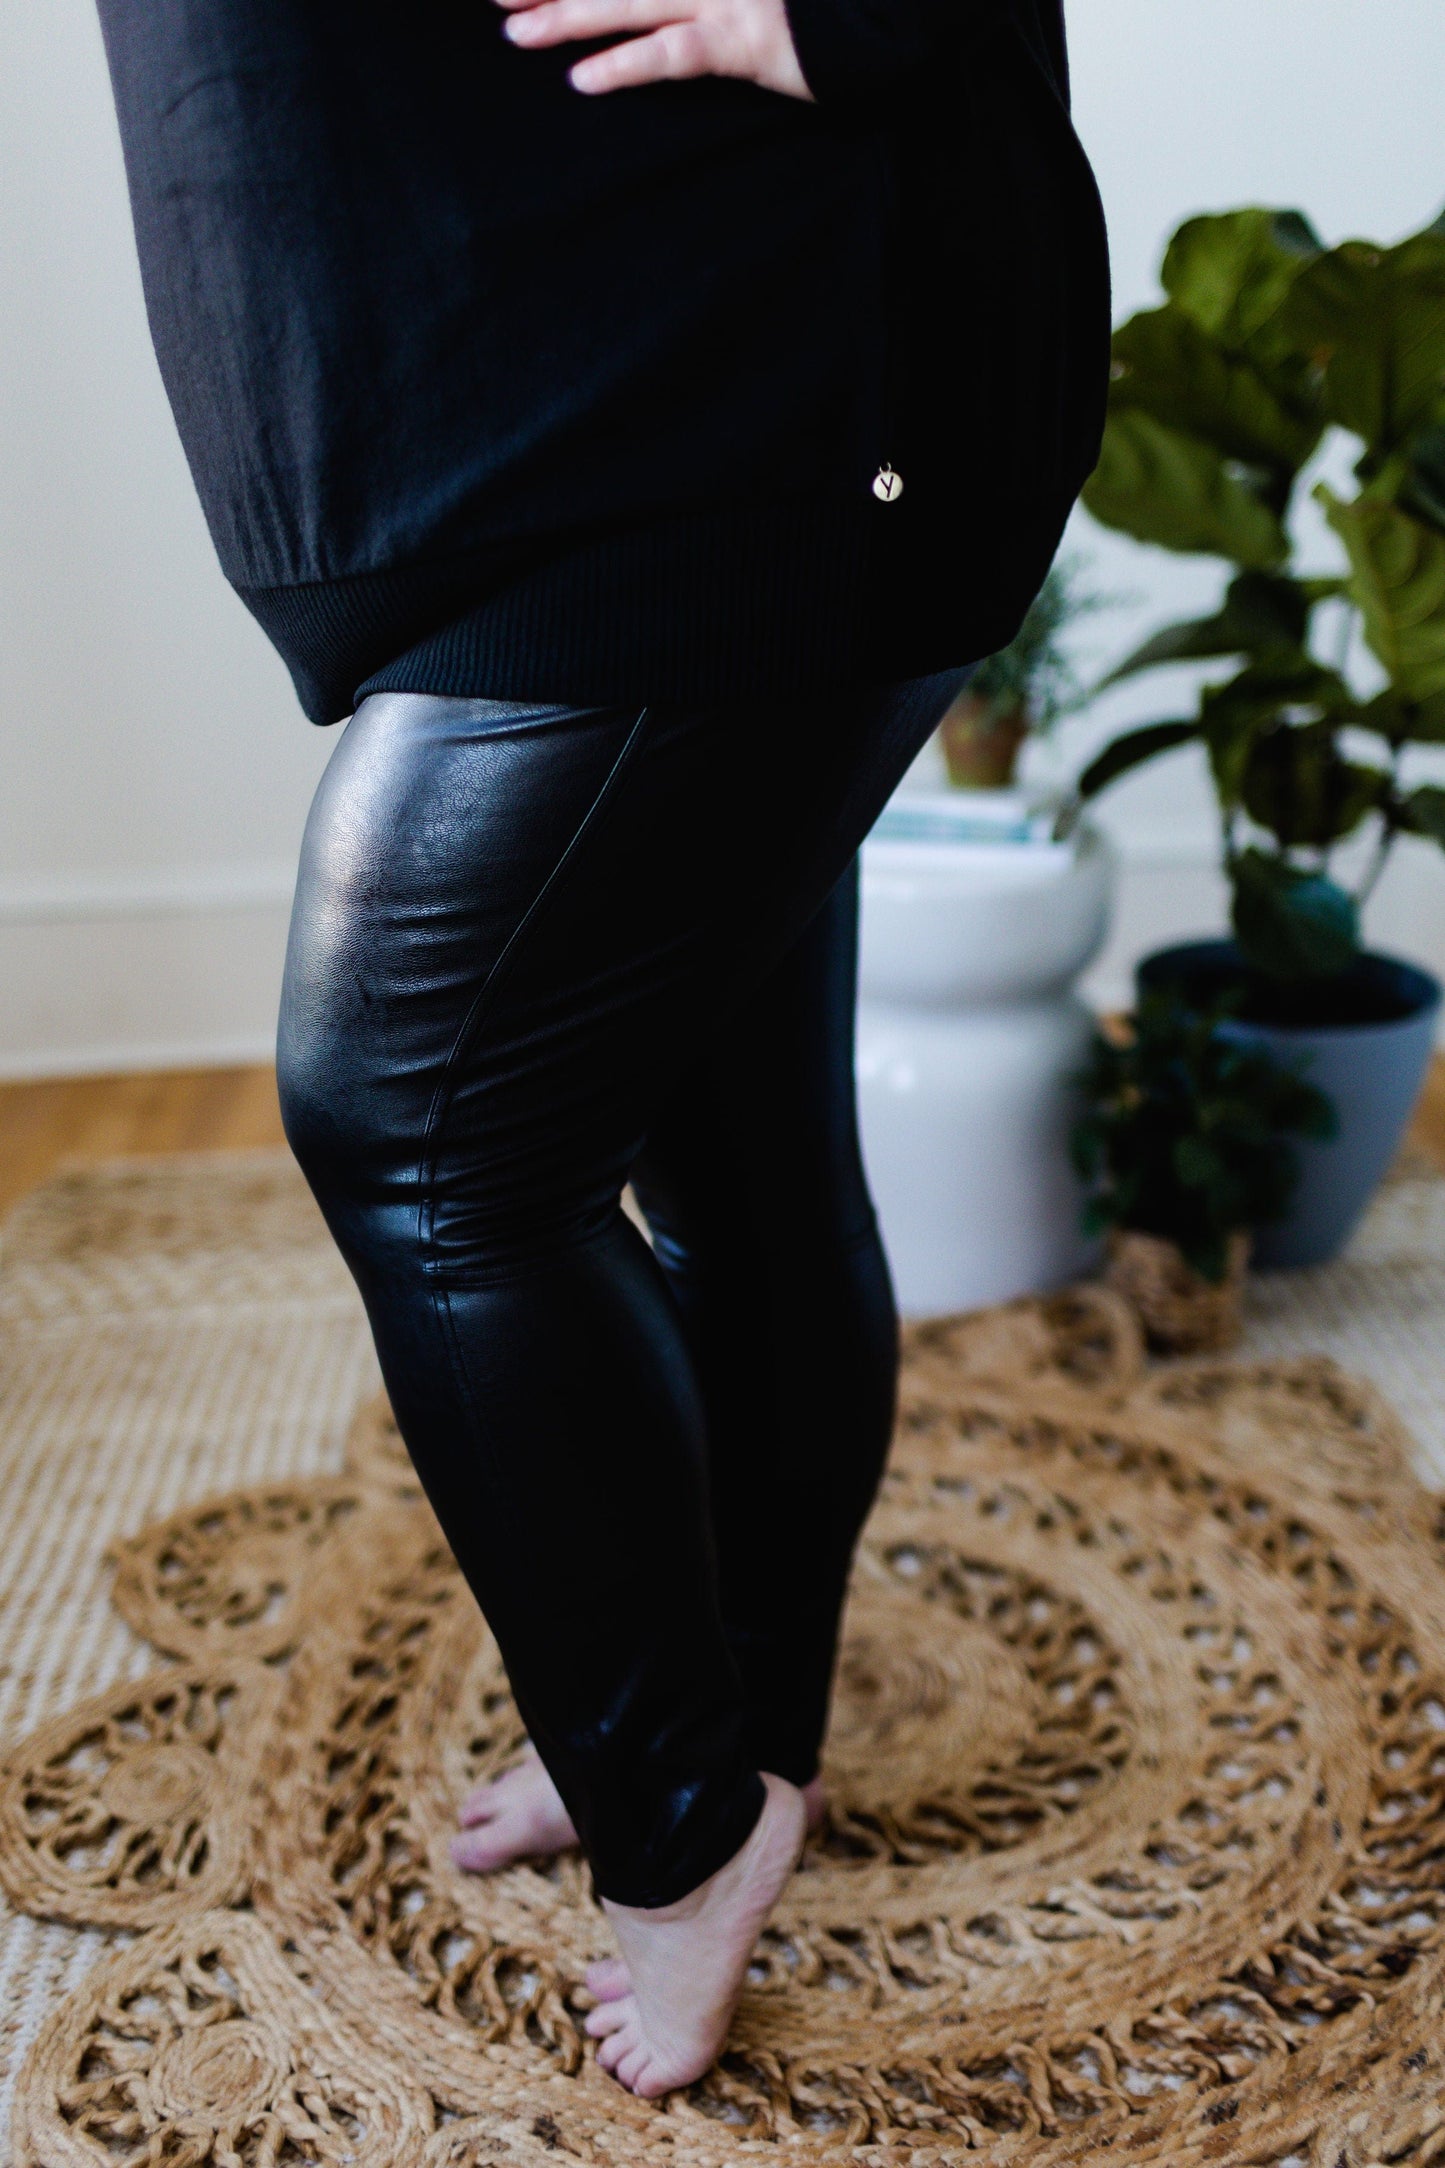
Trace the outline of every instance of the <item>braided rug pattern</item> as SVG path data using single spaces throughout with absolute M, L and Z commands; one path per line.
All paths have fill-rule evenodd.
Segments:
M 1322 1358 L 1145 1368 L 1130 1311 L 1100 1290 L 913 1329 L 894 1461 L 856 1571 L 827 1766 L 831 1812 L 758 1948 L 726 2056 L 700 2084 L 662 2103 L 637 2103 L 597 2070 L 581 2026 L 583 1968 L 609 1941 L 576 1858 L 475 1879 L 453 1869 L 446 1848 L 461 1791 L 516 1756 L 522 1734 L 498 1660 L 377 1401 L 354 1422 L 343 1472 L 248 1484 L 156 1520 L 116 1551 L 114 1605 L 157 1654 L 150 1668 L 33 1729 L 0 1768 L 0 1883 L 24 1912 L 112 1933 L 115 1946 L 51 2009 L 18 2075 L 11 2135 L 15 2168 L 697 2168 L 939 2168 L 967 2159 L 1037 2168 L 1127 2159 L 1146 2168 L 1372 2168 L 1445 2159 L 1445 1518 L 1408 1470 L 1408 1439 L 1381 1399 Z

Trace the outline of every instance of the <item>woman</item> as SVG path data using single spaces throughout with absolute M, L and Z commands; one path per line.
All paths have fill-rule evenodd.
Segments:
M 283 993 L 279 1061 L 287 1133 L 364 1295 L 393 1407 L 430 1499 L 501 1647 L 534 1750 L 465 1807 L 457 1860 L 475 1871 L 581 1840 L 622 1954 L 589 1976 L 602 2064 L 648 2097 L 697 2077 L 720 2049 L 750 1951 L 822 1806 L 817 1779 L 840 1602 L 890 1434 L 897 1335 L 888 1281 L 858 1160 L 850 1071 L 858 844 L 975 659 L 1011 637 L 1097 446 L 1107 362 L 1107 282 L 1097 196 L 1070 125 L 1058 0 L 758 0 L 284 0 L 101 0 L 156 348 L 224 569 L 286 658 L 314 721 L 350 716 L 308 822 Z M 651 1248 L 619 1208 L 630 1177 L 652 1229 Z

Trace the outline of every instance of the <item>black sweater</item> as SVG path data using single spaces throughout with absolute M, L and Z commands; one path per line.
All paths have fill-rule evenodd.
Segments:
M 505 41 L 491 0 L 101 0 L 154 343 L 223 570 L 287 659 L 307 714 L 320 723 L 348 714 L 363 686 L 582 700 L 782 694 L 821 677 L 912 675 L 971 659 L 1007 641 L 1047 567 L 1069 506 L 1096 454 L 1108 364 L 1107 256 L 1093 178 L 1069 123 L 1060 0 L 789 0 L 796 42 L 817 105 L 711 78 L 584 98 L 564 80 L 578 49 L 527 53 Z M 902 494 L 881 502 L 871 484 L 885 462 L 902 477 Z

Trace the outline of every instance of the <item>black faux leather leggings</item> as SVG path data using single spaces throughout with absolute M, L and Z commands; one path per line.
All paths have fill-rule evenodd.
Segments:
M 852 1075 L 858 845 L 962 679 L 957 672 L 898 686 L 764 704 L 558 707 L 402 693 L 366 698 L 333 753 L 307 826 L 285 975 L 278 1058 L 286 1132 L 362 1292 L 397 1421 L 444 1531 L 500 1645 L 522 1716 L 575 1821 L 602 1894 L 629 1905 L 661 1906 L 688 1892 L 741 1847 L 761 1808 L 760 1768 L 802 1784 L 816 1772 L 849 1559 L 884 1463 L 894 1401 L 897 1321 L 856 1144 Z M 654 1233 L 650 1249 L 618 1202 L 630 1178 Z

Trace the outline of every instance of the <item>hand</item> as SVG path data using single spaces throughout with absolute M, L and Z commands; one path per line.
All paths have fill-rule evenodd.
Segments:
M 521 48 L 541 48 L 624 33 L 625 41 L 577 62 L 568 79 L 578 91 L 592 95 L 653 81 L 712 75 L 737 77 L 791 97 L 812 102 L 796 53 L 783 0 L 498 0 L 507 13 L 504 33 Z

